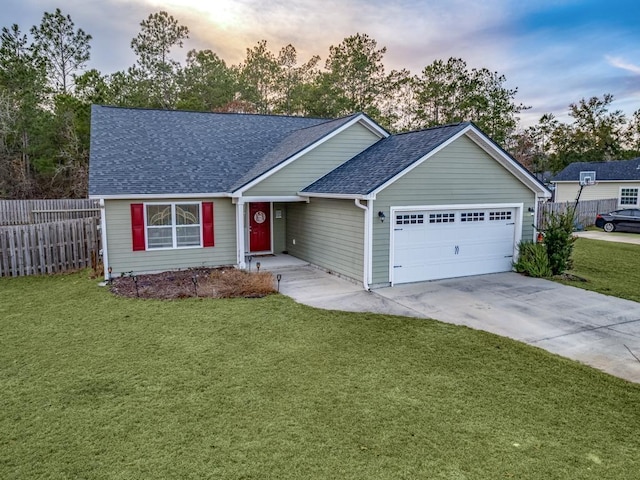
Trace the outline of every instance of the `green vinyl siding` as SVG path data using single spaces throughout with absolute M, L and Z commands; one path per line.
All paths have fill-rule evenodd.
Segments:
M 415 168 L 379 193 L 373 204 L 374 215 L 373 232 L 372 283 L 378 285 L 389 283 L 390 224 L 392 220 L 390 216 L 390 206 L 423 206 L 434 205 L 523 203 L 522 240 L 532 240 L 534 235 L 533 223 L 534 219 L 528 211 L 528 207 L 535 207 L 535 194 L 508 171 L 467 137 L 462 136 Z M 389 220 L 382 223 L 377 220 L 377 211 L 383 211 Z
M 243 193 L 244 196 L 270 196 L 295 195 L 301 190 L 376 142 L 380 139 L 379 137 L 361 124 L 356 123 L 323 143 Z
M 286 250 L 286 222 L 287 218 L 286 211 L 286 204 L 280 203 L 274 203 L 272 211 L 273 219 L 272 218 L 273 232 L 273 253 L 278 254 Z M 278 213 L 279 211 L 280 218 L 278 218 Z
M 107 239 L 108 267 L 112 267 L 114 275 L 131 271 L 138 273 L 181 269 L 193 267 L 229 265 L 236 263 L 235 214 L 235 207 L 229 199 L 212 198 L 192 199 L 188 200 L 177 198 L 139 201 L 131 200 L 105 200 L 105 216 L 107 228 Z M 134 203 L 144 203 L 201 202 L 211 200 L 214 204 L 214 247 L 136 251 L 132 251 L 132 235 L 130 205 Z
M 356 280 L 361 281 L 363 276 L 364 234 L 364 211 L 356 206 L 352 200 L 341 200 L 312 198 L 308 204 L 289 204 L 287 208 L 287 250 L 294 256 L 326 269 Z

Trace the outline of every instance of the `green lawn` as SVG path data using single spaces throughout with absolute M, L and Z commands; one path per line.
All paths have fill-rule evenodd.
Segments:
M 0 279 L 0 477 L 4 479 L 386 479 L 637 479 L 640 454 L 640 386 L 505 338 L 452 325 L 419 319 L 315 310 L 278 295 L 261 299 L 156 301 L 116 298 L 84 274 L 43 278 Z
M 574 245 L 573 261 L 574 265 L 569 272 L 587 281 L 563 281 L 563 283 L 605 294 L 640 302 L 640 245 L 579 238 Z

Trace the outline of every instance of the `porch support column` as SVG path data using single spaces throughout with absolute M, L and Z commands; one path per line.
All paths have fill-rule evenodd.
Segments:
M 241 269 L 246 269 L 245 255 L 246 257 L 245 246 L 245 220 L 244 209 L 245 203 L 243 199 L 238 199 L 236 205 L 236 233 L 237 255 L 237 266 Z

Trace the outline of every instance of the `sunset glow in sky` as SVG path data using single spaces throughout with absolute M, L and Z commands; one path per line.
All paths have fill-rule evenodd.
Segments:
M 190 37 L 176 57 L 183 61 L 188 49 L 211 49 L 229 64 L 241 63 L 247 48 L 264 39 L 273 53 L 290 43 L 297 48 L 300 64 L 316 53 L 325 60 L 330 46 L 355 33 L 366 33 L 388 49 L 383 61 L 387 70 L 405 68 L 416 74 L 436 59 L 461 58 L 471 67 L 486 68 L 506 75 L 508 88 L 518 88 L 517 101 L 533 107 L 521 115 L 523 125 L 534 124 L 542 114 L 549 112 L 565 120 L 568 105 L 581 99 L 611 93 L 616 100 L 614 106 L 629 116 L 640 107 L 640 32 L 637 2 L 628 0 L 485 0 L 478 2 L 461 0 L 107 0 L 4 0 L 0 9 L 1 27 L 17 23 L 25 32 L 40 21 L 44 12 L 60 7 L 64 14 L 70 14 L 76 25 L 93 36 L 90 68 L 96 68 L 104 74 L 126 69 L 136 61 L 129 44 L 139 31 L 140 22 L 154 12 L 166 10 L 190 29 Z

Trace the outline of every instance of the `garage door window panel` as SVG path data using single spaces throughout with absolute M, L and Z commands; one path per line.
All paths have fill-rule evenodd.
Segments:
M 424 214 L 402 214 L 396 216 L 396 225 L 424 224 Z
M 462 212 L 460 217 L 460 221 L 463 222 L 483 222 L 485 219 L 485 212 Z
M 512 218 L 512 212 L 510 211 L 490 211 L 489 214 L 489 220 L 492 221 L 511 220 Z
M 455 223 L 455 213 L 433 213 L 429 215 L 429 224 L 446 223 Z

